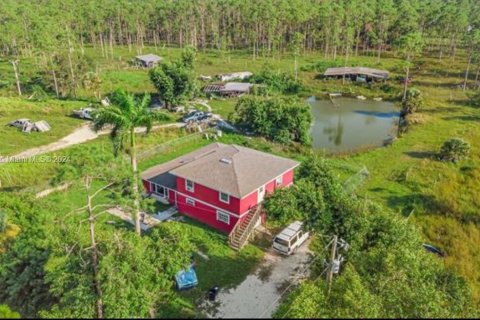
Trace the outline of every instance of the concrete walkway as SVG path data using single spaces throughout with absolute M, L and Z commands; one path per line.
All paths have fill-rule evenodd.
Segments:
M 152 215 L 155 218 L 161 221 L 165 221 L 169 219 L 178 212 L 177 208 L 173 206 L 165 210 Z
M 114 207 L 107 210 L 106 211 L 106 212 L 115 216 L 133 225 L 135 225 L 135 223 L 133 219 L 131 214 L 124 211 L 120 208 L 118 207 Z M 143 222 L 140 223 L 140 228 L 144 231 L 148 230 L 153 227 L 160 223 L 161 223 L 161 221 L 151 215 L 146 214 Z
M 271 318 L 272 314 L 276 309 L 281 301 L 280 296 L 283 291 L 287 288 L 289 284 L 297 283 L 308 274 L 308 263 L 310 260 L 310 252 L 308 249 L 309 240 L 297 250 L 296 255 L 288 256 L 283 256 L 271 251 L 266 253 L 263 261 L 253 274 L 249 275 L 240 285 L 235 288 L 225 291 L 221 289 L 216 301 L 212 306 L 211 302 L 206 302 L 200 307 L 204 310 L 207 310 L 207 316 L 213 318 Z
M 23 159 L 62 149 L 89 141 L 97 138 L 101 135 L 109 134 L 110 130 L 104 130 L 97 132 L 94 131 L 90 124 L 85 124 L 73 131 L 72 133 L 57 141 L 49 144 L 34 148 L 29 149 L 8 158 Z M 154 126 L 153 125 L 152 130 L 163 128 L 170 128 L 168 127 L 176 128 L 183 127 L 185 123 L 171 123 L 167 124 Z M 135 133 L 141 133 L 146 131 L 146 128 L 142 127 L 140 128 L 136 128 Z

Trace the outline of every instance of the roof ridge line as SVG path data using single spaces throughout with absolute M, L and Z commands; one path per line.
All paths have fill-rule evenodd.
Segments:
M 237 193 L 240 194 L 241 194 L 241 190 L 240 190 L 238 174 L 236 169 L 235 162 L 234 160 L 233 162 L 233 157 L 241 151 L 237 148 L 237 145 L 233 144 L 232 143 L 232 147 L 236 150 L 236 153 L 232 155 L 232 163 L 233 171 L 235 178 L 235 182 L 237 189 Z

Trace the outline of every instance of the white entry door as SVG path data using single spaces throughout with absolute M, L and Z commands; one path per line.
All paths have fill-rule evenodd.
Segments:
M 263 201 L 265 194 L 265 186 L 261 186 L 258 190 L 257 195 L 258 193 L 257 203 L 259 203 Z

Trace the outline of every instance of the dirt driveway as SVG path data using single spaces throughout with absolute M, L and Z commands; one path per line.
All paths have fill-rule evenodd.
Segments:
M 272 314 L 278 306 L 280 302 L 279 296 L 292 282 L 297 283 L 301 277 L 305 275 L 306 264 L 311 260 L 311 257 L 307 242 L 298 249 L 295 255 L 289 256 L 279 255 L 272 250 L 266 253 L 263 261 L 257 268 L 254 273 L 250 275 L 239 285 L 235 288 L 225 291 L 220 290 L 217 299 L 214 303 L 206 302 L 202 309 L 207 310 L 207 316 L 214 318 L 271 318 Z
M 97 132 L 93 130 L 90 123 L 86 123 L 72 132 L 72 133 L 55 142 L 49 144 L 34 148 L 26 150 L 20 153 L 13 156 L 18 159 L 31 157 L 42 154 L 66 148 L 75 145 L 83 143 L 97 138 L 101 135 L 109 134 L 110 130 L 104 130 Z M 177 127 L 181 127 L 185 125 L 182 123 L 172 123 L 168 124 L 158 125 L 152 127 L 152 131 L 160 128 Z M 146 128 L 141 127 L 135 129 L 135 133 L 141 133 L 146 131 Z

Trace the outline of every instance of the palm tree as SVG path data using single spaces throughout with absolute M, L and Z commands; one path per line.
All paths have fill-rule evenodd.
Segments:
M 100 130 L 108 125 L 113 126 L 109 136 L 113 142 L 114 152 L 117 155 L 120 150 L 124 150 L 128 147 L 132 167 L 133 181 L 132 189 L 134 198 L 135 222 L 135 229 L 137 234 L 141 235 L 140 220 L 140 196 L 138 183 L 139 181 L 139 175 L 137 163 L 135 128 L 140 127 L 145 127 L 147 135 L 150 131 L 154 122 L 169 119 L 168 114 L 157 112 L 153 112 L 149 110 L 150 97 L 147 93 L 140 99 L 131 94 L 126 93 L 123 89 L 119 89 L 114 92 L 111 100 L 112 104 L 109 106 L 100 108 L 95 114 L 94 119 L 94 127 L 96 131 Z

